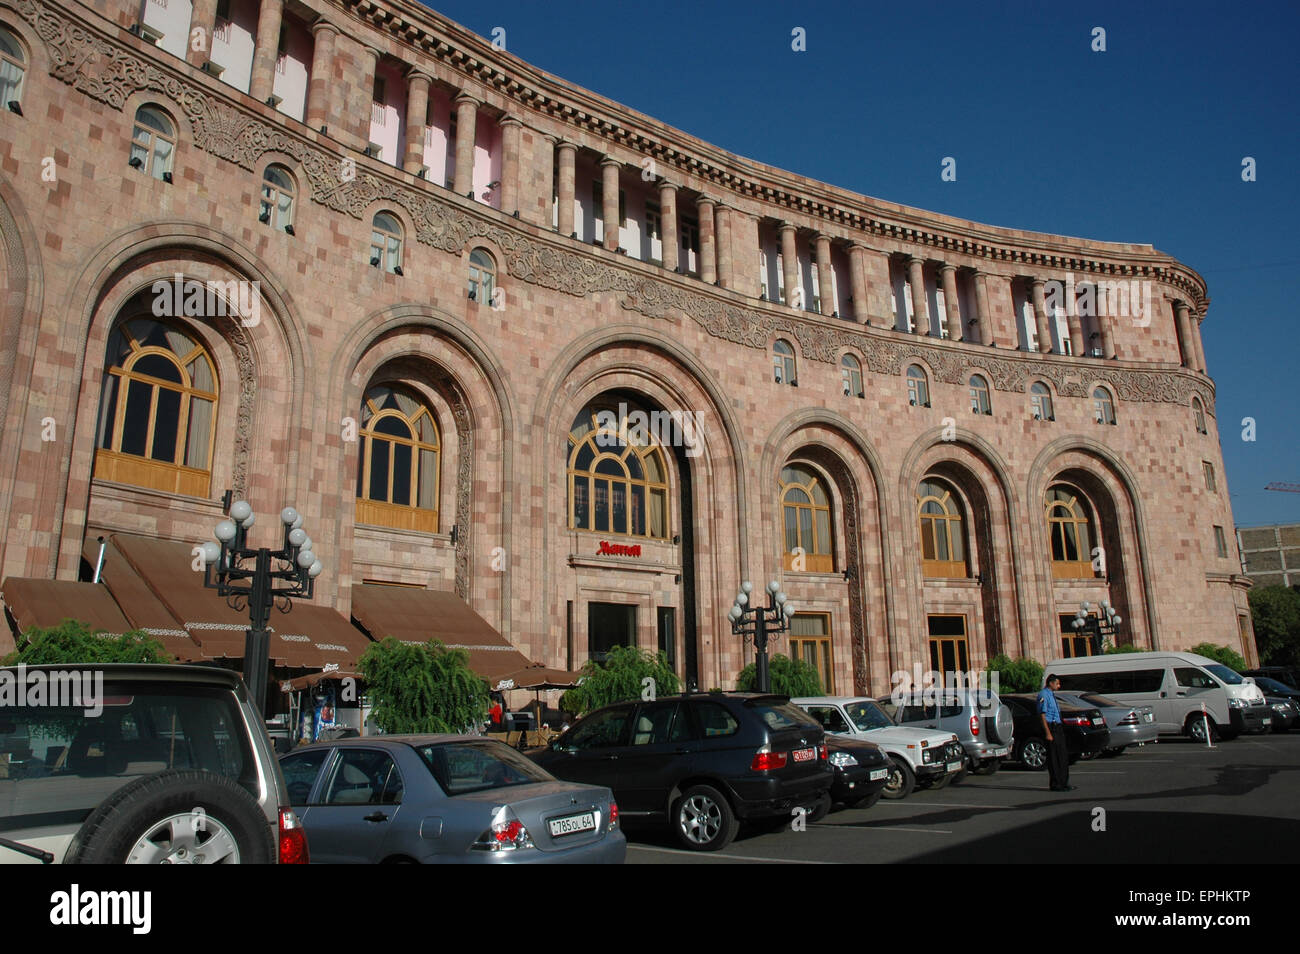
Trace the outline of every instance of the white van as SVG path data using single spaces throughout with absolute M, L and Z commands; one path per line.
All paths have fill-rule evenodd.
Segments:
M 1062 690 L 1094 692 L 1126 704 L 1152 705 L 1161 734 L 1185 734 L 1204 742 L 1206 721 L 1202 716 L 1202 705 L 1207 713 L 1212 734 L 1229 740 L 1243 731 L 1269 731 L 1272 713 L 1261 690 L 1248 678 L 1209 658 L 1188 652 L 1160 652 L 1121 653 L 1053 660 L 1045 665 L 1044 677 L 1054 673 L 1060 677 Z

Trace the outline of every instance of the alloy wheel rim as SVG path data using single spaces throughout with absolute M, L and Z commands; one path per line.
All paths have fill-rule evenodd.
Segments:
M 1023 756 L 1026 763 L 1034 768 L 1040 768 L 1045 764 L 1046 758 L 1046 753 L 1044 748 L 1038 743 L 1030 742 L 1025 745 L 1023 752 Z
M 186 812 L 161 819 L 151 825 L 137 840 L 127 856 L 126 864 L 238 864 L 240 860 L 239 848 L 229 829 L 211 815 Z
M 721 828 L 721 809 L 710 797 L 696 794 L 683 803 L 679 813 L 679 823 L 684 834 L 693 844 L 706 844 L 714 840 Z

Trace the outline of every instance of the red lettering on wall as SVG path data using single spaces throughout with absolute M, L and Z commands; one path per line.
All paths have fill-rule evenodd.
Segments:
M 642 555 L 640 545 L 632 545 L 612 544 L 606 541 L 600 541 L 597 555 L 605 555 L 639 557 Z

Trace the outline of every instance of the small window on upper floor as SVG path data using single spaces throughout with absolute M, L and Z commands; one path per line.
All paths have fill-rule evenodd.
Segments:
M 1216 549 L 1216 554 L 1218 558 L 1228 558 L 1228 551 L 1225 534 L 1223 527 L 1219 525 L 1214 525 L 1213 527 Z
M 1050 388 L 1042 382 L 1036 382 L 1030 387 L 1031 401 L 1031 409 L 1034 420 L 1047 421 L 1054 421 L 1054 411 Z
M 795 355 L 793 347 L 786 340 L 779 339 L 775 342 L 773 350 L 774 372 L 776 383 L 797 386 Z
M 1198 397 L 1192 397 L 1192 407 L 1195 426 L 1198 433 L 1203 434 L 1208 433 L 1204 408 Z
M 381 212 L 376 214 L 373 220 L 369 259 L 370 265 L 398 275 L 402 275 L 402 256 L 403 230 L 401 224 L 393 213 Z
M 293 219 L 293 211 L 295 194 L 294 181 L 288 170 L 283 165 L 273 164 L 267 167 L 264 173 L 259 213 L 259 221 L 278 230 L 291 230 Z
M 928 385 L 928 379 L 924 370 L 919 365 L 913 365 L 908 367 L 906 374 L 909 400 L 909 405 L 914 406 L 931 407 Z
M 1113 425 L 1117 423 L 1116 413 L 1113 398 L 1109 390 L 1104 387 L 1097 387 L 1093 393 L 1094 415 L 1097 423 Z
M 991 415 L 991 401 L 987 382 L 981 375 L 975 374 L 969 378 L 969 394 L 972 413 Z
M 26 69 L 26 58 L 23 48 L 13 33 L 5 27 L 0 26 L 0 108 L 7 108 L 18 113 L 20 107 Z
M 1214 467 L 1212 463 L 1208 461 L 1202 461 L 1203 473 L 1206 490 L 1212 492 L 1217 492 L 1217 484 Z
M 844 354 L 841 359 L 841 366 L 842 388 L 845 396 L 855 396 L 862 399 L 864 395 L 861 365 L 857 358 L 850 354 Z
M 492 305 L 495 292 L 496 263 L 491 254 L 482 248 L 476 248 L 471 251 L 468 281 L 468 296 L 469 300 Z
M 129 161 L 129 165 L 154 178 L 171 182 L 172 166 L 176 143 L 175 125 L 167 114 L 156 106 L 141 106 L 136 113 Z

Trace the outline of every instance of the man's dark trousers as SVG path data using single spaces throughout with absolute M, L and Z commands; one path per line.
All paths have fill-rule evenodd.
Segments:
M 1068 753 L 1063 727 L 1060 723 L 1051 723 L 1050 728 L 1053 740 L 1049 743 L 1048 764 L 1051 790 L 1057 790 L 1063 789 L 1069 784 L 1068 779 L 1069 770 Z

